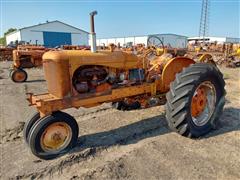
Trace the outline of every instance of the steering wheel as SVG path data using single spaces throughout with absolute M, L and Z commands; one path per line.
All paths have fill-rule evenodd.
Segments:
M 147 46 L 150 47 L 163 48 L 164 51 L 164 44 L 162 40 L 157 36 L 156 35 L 152 35 L 148 37 L 147 42 Z

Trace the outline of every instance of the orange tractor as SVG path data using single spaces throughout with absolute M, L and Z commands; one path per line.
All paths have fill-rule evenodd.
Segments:
M 93 107 L 101 104 L 105 102 L 112 102 L 113 106 L 120 110 L 128 110 L 142 108 L 147 108 L 160 105 L 166 98 L 166 119 L 170 128 L 174 131 L 186 137 L 199 137 L 209 132 L 216 125 L 218 118 L 222 111 L 225 101 L 225 92 L 224 88 L 225 84 L 222 74 L 215 65 L 207 63 L 196 63 L 192 59 L 184 57 L 173 57 L 169 54 L 165 54 L 160 56 L 147 56 L 154 53 L 147 51 L 141 57 L 131 53 L 120 51 L 96 51 L 96 40 L 94 28 L 94 16 L 97 12 L 91 14 L 91 39 L 92 43 L 90 51 L 64 50 L 46 52 L 43 56 L 43 67 L 47 83 L 48 92 L 44 94 L 36 94 L 28 93 L 28 100 L 31 106 L 33 106 L 39 111 L 25 123 L 24 132 L 24 137 L 30 148 L 33 154 L 42 159 L 51 159 L 67 152 L 75 146 L 77 142 L 79 130 L 76 120 L 70 115 L 61 111 L 68 108 Z
M 16 50 L 13 51 L 13 66 L 11 70 L 10 71 L 10 76 L 12 80 L 13 81 L 19 83 L 24 82 L 26 81 L 28 76 L 26 70 L 25 72 L 24 68 L 30 68 L 42 66 L 42 56 L 45 52 L 50 50 L 42 46 L 26 45 L 19 45 Z

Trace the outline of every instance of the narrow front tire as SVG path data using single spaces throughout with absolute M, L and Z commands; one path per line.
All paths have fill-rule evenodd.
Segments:
M 28 137 L 30 130 L 35 123 L 36 123 L 39 118 L 40 120 L 40 114 L 39 112 L 35 112 L 31 117 L 31 118 L 28 119 L 25 123 L 23 131 L 23 136 L 26 143 L 28 144 Z
M 17 69 L 15 70 L 14 70 L 10 73 L 12 81 L 17 83 L 21 83 L 26 81 L 28 76 L 26 71 L 25 71 L 22 69 Z
M 76 121 L 73 117 L 66 113 L 58 111 L 59 112 L 55 112 L 51 115 L 42 118 L 37 121 L 32 127 L 29 134 L 28 140 L 30 148 L 33 154 L 38 157 L 42 159 L 52 159 L 57 157 L 68 152 L 69 151 L 76 145 L 78 137 L 79 130 L 78 125 Z

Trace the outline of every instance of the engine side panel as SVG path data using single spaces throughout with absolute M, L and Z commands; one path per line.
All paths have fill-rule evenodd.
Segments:
M 47 80 L 47 85 L 49 93 L 59 98 L 62 98 L 68 95 L 70 95 L 71 90 L 71 86 L 69 70 L 69 65 L 67 56 L 64 55 L 66 54 L 59 53 L 52 51 L 53 52 L 48 52 L 44 54 L 43 59 L 43 66 L 46 82 Z

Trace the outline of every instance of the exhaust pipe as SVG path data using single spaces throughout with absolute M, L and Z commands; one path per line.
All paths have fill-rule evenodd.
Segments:
M 90 13 L 90 24 L 91 28 L 90 26 L 91 30 L 90 35 L 91 48 L 91 52 L 96 53 L 97 48 L 96 47 L 96 36 L 94 24 L 94 16 L 97 15 L 97 11 L 94 11 Z

